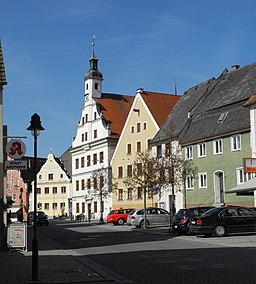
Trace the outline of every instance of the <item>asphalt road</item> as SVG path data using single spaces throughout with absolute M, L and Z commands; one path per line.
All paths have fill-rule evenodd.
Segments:
M 221 238 L 208 238 L 192 236 L 176 236 L 169 232 L 168 228 L 150 228 L 146 230 L 137 229 L 127 226 L 114 226 L 110 224 L 98 225 L 90 225 L 82 223 L 75 223 L 52 221 L 49 227 L 38 227 L 38 233 L 43 235 L 47 238 L 56 242 L 60 248 L 68 249 L 82 256 L 86 256 L 91 261 L 97 264 L 107 270 L 122 276 L 134 283 L 185 283 L 218 283 L 256 283 L 256 271 L 255 267 L 256 259 L 256 234 L 238 235 L 234 235 Z

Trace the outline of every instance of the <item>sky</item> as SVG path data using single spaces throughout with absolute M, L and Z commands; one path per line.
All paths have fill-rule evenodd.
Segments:
M 57 158 L 69 148 L 76 133 L 76 127 L 79 120 L 84 98 L 84 75 L 89 69 L 89 59 L 92 53 L 92 38 L 95 34 L 95 54 L 99 60 L 98 67 L 104 78 L 103 85 L 103 92 L 134 96 L 138 87 L 148 91 L 175 94 L 175 83 L 178 94 L 182 95 L 188 89 L 212 77 L 218 77 L 226 67 L 229 71 L 233 65 L 237 64 L 241 67 L 256 61 L 256 39 L 255 34 L 256 4 L 255 0 L 146 0 L 131 0 L 127 1 L 113 0 L 7 0 L 0 3 L 0 37 L 2 45 L 6 75 L 8 84 L 4 88 L 3 123 L 8 125 L 8 136 L 27 137 L 21 139 L 26 145 L 26 155 L 33 156 L 33 136 L 26 130 L 30 123 L 31 117 L 35 112 L 40 116 L 42 125 L 45 129 L 38 138 L 38 156 L 45 157 L 52 152 Z

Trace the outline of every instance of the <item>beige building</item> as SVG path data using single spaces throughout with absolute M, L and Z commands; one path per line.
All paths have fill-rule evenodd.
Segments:
M 138 89 L 127 119 L 116 148 L 111 162 L 112 168 L 113 183 L 115 183 L 116 190 L 113 194 L 112 200 L 113 208 L 143 208 L 143 194 L 140 188 L 126 188 L 123 182 L 125 176 L 132 174 L 132 165 L 138 152 L 144 152 L 151 149 L 150 142 L 157 132 L 179 99 L 179 96 L 145 91 L 142 89 Z M 147 197 L 147 206 L 159 206 L 158 201 L 158 195 L 153 196 L 149 191 Z
M 58 159 L 55 159 L 53 154 L 49 154 L 45 163 L 41 168 L 37 175 L 37 210 L 42 210 L 51 218 L 57 217 L 63 215 L 69 215 L 69 209 L 71 197 L 71 182 L 69 177 L 63 165 L 60 163 Z M 33 209 L 33 202 L 29 202 L 32 206 Z M 33 192 L 32 194 L 29 196 L 33 196 Z

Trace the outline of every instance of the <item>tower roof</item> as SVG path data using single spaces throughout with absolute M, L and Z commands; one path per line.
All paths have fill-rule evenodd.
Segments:
M 7 84 L 5 70 L 3 56 L 2 50 L 1 39 L 0 42 L 0 85 L 2 85 L 2 86 Z

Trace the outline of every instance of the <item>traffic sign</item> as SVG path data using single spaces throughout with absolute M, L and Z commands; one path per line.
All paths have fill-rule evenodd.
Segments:
M 5 161 L 5 169 L 8 170 L 27 170 L 27 161 L 25 160 L 12 160 L 10 161 Z

